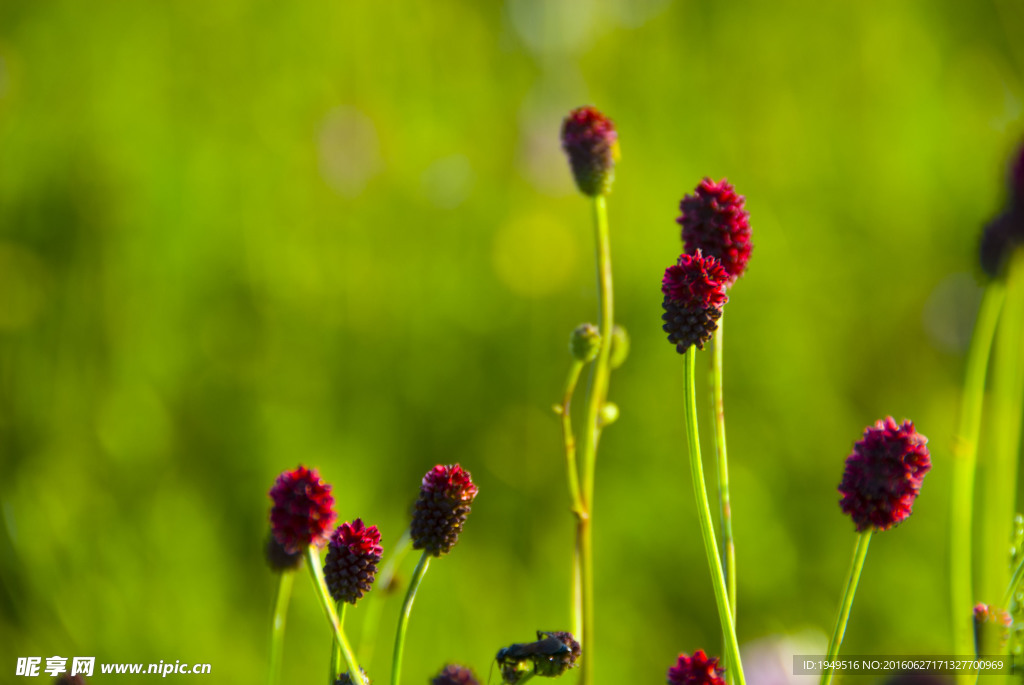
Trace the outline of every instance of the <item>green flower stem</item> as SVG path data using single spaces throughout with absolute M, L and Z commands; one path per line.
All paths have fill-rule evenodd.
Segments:
M 343 654 L 351 679 L 358 685 L 367 685 L 362 672 L 356 660 L 352 649 L 341 627 L 338 615 L 335 609 L 335 605 L 329 594 L 324 577 L 318 550 L 316 546 L 310 545 L 306 551 L 306 559 L 317 594 L 325 614 L 334 632 L 335 639 Z
M 722 555 L 725 567 L 725 576 L 733 622 L 737 619 L 737 592 L 735 547 L 732 529 L 732 518 L 730 502 L 723 388 L 723 334 L 724 312 L 718 323 L 718 328 L 712 340 L 712 388 L 714 412 L 716 428 L 716 444 L 721 525 L 722 529 Z
M 696 348 L 692 345 L 684 355 L 684 403 L 687 435 L 693 484 L 701 530 L 723 633 L 727 667 L 734 685 L 745 685 L 745 681 L 732 614 L 726 589 L 721 561 L 718 552 L 703 472 L 698 432 L 695 390 L 695 364 Z
M 834 630 L 829 643 L 826 661 L 836 660 L 842 642 L 862 570 L 868 550 L 873 530 L 869 528 L 858 535 L 855 548 Z M 823 669 L 819 685 L 829 685 L 833 677 L 833 669 Z
M 585 512 L 579 484 L 579 471 L 577 462 L 575 437 L 572 425 L 570 412 L 571 402 L 580 376 L 585 363 L 574 359 L 568 375 L 564 390 L 561 404 L 556 406 L 556 412 L 561 416 L 567 471 L 567 477 L 572 505 L 572 510 L 579 518 Z
M 394 589 L 393 585 L 397 566 L 401 564 L 411 548 L 411 538 L 409 529 L 406 529 L 396 544 L 388 560 L 383 567 L 375 582 L 376 591 L 365 599 L 368 603 L 365 609 L 359 652 L 362 656 L 364 663 L 371 664 L 376 644 L 384 600 L 390 596 Z
M 425 549 L 415 569 L 409 585 L 397 626 L 395 645 L 392 664 L 391 685 L 399 685 L 405 640 L 409 618 L 414 600 L 419 586 L 430 562 L 430 555 Z
M 972 575 L 973 545 L 972 541 L 974 488 L 977 468 L 977 453 L 986 378 L 991 347 L 1005 292 L 1001 282 L 995 281 L 987 287 L 978 313 L 967 361 L 959 426 L 954 445 L 953 486 L 951 509 L 951 604 L 954 635 L 954 654 L 969 654 L 973 653 L 974 633 L 971 608 L 975 602 Z M 962 674 L 957 678 L 962 685 L 967 685 L 971 679 L 968 674 Z
M 527 682 L 534 677 L 535 673 L 534 671 L 529 671 L 523 675 L 523 677 L 519 679 L 516 683 L 516 685 L 522 685 Z
M 1021 358 L 1024 342 L 1024 249 L 1017 249 L 1011 258 L 1006 279 L 1006 296 L 996 333 L 992 384 L 991 443 L 985 454 L 992 458 L 983 464 L 985 502 L 983 508 L 983 548 L 993 554 L 983 560 L 979 599 L 988 601 L 1000 596 L 1009 580 L 1009 566 L 1006 554 L 1012 533 L 1012 520 L 1016 510 L 1017 473 L 1021 431 L 1022 399 L 1024 392 L 1024 368 Z
M 279 574 L 279 580 L 271 629 L 270 661 L 269 668 L 269 685 L 279 685 L 281 678 L 281 670 L 284 638 L 287 612 L 294 580 L 294 570 L 285 570 Z
M 331 647 L 331 654 L 329 666 L 329 678 L 328 685 L 334 685 L 338 677 L 343 671 L 342 663 L 343 659 L 336 640 L 332 640 Z M 347 607 L 347 603 L 343 602 L 336 602 L 339 627 L 343 629 Z
M 600 349 L 594 364 L 583 432 L 583 457 L 581 486 L 584 515 L 578 516 L 577 545 L 581 558 L 580 570 L 583 613 L 581 634 L 577 636 L 582 648 L 581 685 L 591 685 L 593 681 L 594 663 L 593 568 L 591 526 L 593 509 L 594 477 L 597 450 L 602 428 L 600 420 L 601 410 L 606 400 L 610 370 L 610 357 L 614 316 L 610 244 L 605 196 L 595 196 L 594 201 L 594 213 L 599 312 L 598 326 L 601 339 Z
M 571 401 L 585 363 L 574 358 L 566 383 L 561 404 L 554 408 L 561 417 L 567 470 L 567 477 L 573 512 L 577 521 L 576 543 L 573 548 L 572 569 L 572 601 L 571 610 L 573 630 L 573 635 L 580 635 L 582 630 L 583 613 L 582 570 L 582 549 L 583 527 L 586 516 L 579 485 L 579 473 L 576 455 L 576 443 L 570 415 Z

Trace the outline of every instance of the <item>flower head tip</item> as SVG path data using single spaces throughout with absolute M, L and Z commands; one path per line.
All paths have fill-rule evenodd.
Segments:
M 562 147 L 568 156 L 571 168 L 577 185 L 581 192 L 589 196 L 607 195 L 610 191 L 614 176 L 614 167 L 618 157 L 617 133 L 611 120 L 591 105 L 574 109 L 563 121 L 561 136 Z

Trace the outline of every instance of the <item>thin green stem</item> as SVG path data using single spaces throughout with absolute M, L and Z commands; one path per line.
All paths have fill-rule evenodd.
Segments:
M 723 571 L 713 526 L 709 501 L 707 496 L 700 450 L 695 390 L 695 346 L 691 346 L 684 355 L 684 403 L 687 435 L 694 492 L 697 503 L 697 511 L 720 619 L 723 629 L 727 666 L 734 685 L 744 685 L 745 681 L 732 614 L 725 585 Z
M 612 277 L 606 199 L 603 195 L 594 199 L 594 214 L 599 314 L 598 326 L 601 339 L 600 349 L 594 364 L 583 432 L 583 456 L 581 488 L 584 513 L 577 517 L 577 547 L 581 556 L 580 571 L 583 608 L 582 631 L 577 637 L 582 647 L 581 685 L 593 684 L 594 663 L 593 568 L 591 526 L 593 511 L 594 479 L 597 449 L 602 429 L 601 410 L 606 400 L 610 370 L 610 356 L 614 318 Z
M 281 670 L 285 629 L 287 612 L 294 580 L 294 570 L 285 570 L 280 573 L 276 596 L 274 613 L 272 617 L 269 674 L 269 685 L 279 685 L 281 678 Z
M 516 685 L 522 685 L 527 682 L 534 677 L 535 673 L 534 671 L 529 671 L 523 675 L 523 677 L 519 679 L 516 683 Z
M 578 517 L 585 511 L 579 483 L 580 479 L 576 451 L 576 442 L 571 419 L 571 402 L 580 376 L 585 363 L 581 361 L 574 359 L 567 378 L 563 393 L 561 404 L 557 406 L 556 410 L 561 419 L 567 470 L 567 478 L 572 504 L 572 510 Z
M 868 550 L 873 530 L 869 529 L 858 535 L 850 568 L 848 572 L 845 588 L 835 626 L 829 643 L 826 661 L 831 661 L 836 659 L 842 643 L 859 580 Z M 823 669 L 819 685 L 829 685 L 833 677 L 834 669 Z
M 329 666 L 329 678 L 328 685 L 334 685 L 339 676 L 343 671 L 342 665 L 343 659 L 340 650 L 336 641 L 332 639 L 331 648 L 331 654 Z M 339 627 L 343 629 L 347 607 L 347 603 L 343 602 L 337 602 L 336 604 L 338 615 Z
M 1003 597 L 1001 607 L 1009 611 L 1013 609 L 1012 605 L 1013 597 L 1024 575 L 1024 557 L 1020 562 L 1016 565 Z
M 586 513 L 580 489 L 575 436 L 571 419 L 571 402 L 585 363 L 574 359 L 566 381 L 561 404 L 556 406 L 556 412 L 561 416 L 567 471 L 567 477 L 573 512 L 577 522 L 577 530 L 576 543 L 573 548 L 572 565 L 572 587 L 570 612 L 572 617 L 573 635 L 581 635 L 583 622 L 582 559 L 582 523 L 585 519 Z
M 329 594 L 324 577 L 318 550 L 316 546 L 310 545 L 306 551 L 306 561 L 322 608 L 334 632 L 335 639 L 343 654 L 351 679 L 358 685 L 367 685 L 366 681 L 343 630 L 333 601 Z
M 405 641 L 409 618 L 418 588 L 429 565 L 431 556 L 428 552 L 424 551 L 415 569 L 409 585 L 398 622 L 392 666 L 391 685 L 399 685 Z
M 1008 583 L 1010 570 L 1006 553 L 1012 537 L 1012 522 L 1016 509 L 1017 472 L 1019 459 L 1024 387 L 1024 365 L 1021 360 L 1024 338 L 1024 249 L 1017 249 L 1011 259 L 1007 275 L 1005 303 L 997 328 L 992 381 L 991 444 L 985 455 L 991 458 L 981 464 L 985 476 L 984 491 L 986 495 L 983 511 L 983 548 L 999 556 L 986 558 L 983 564 L 981 598 L 998 598 Z
M 712 373 L 713 403 L 716 428 L 715 439 L 717 460 L 720 510 L 722 533 L 722 555 L 725 567 L 725 576 L 733 622 L 737 615 L 737 592 L 735 546 L 732 529 L 732 518 L 730 502 L 729 477 L 726 438 L 723 384 L 723 334 L 724 312 L 718 323 L 718 328 L 712 340 Z
M 972 575 L 974 490 L 977 467 L 977 453 L 984 397 L 984 389 L 992 343 L 1005 292 L 1002 282 L 995 281 L 986 288 L 978 314 L 967 359 L 960 420 L 953 450 L 954 457 L 952 485 L 951 522 L 951 606 L 955 654 L 972 654 L 974 638 L 971 611 L 974 601 L 974 592 Z M 971 680 L 966 673 L 957 677 L 962 685 L 966 685 Z
M 372 664 L 373 656 L 377 640 L 381 614 L 386 599 L 392 594 L 396 567 L 401 564 L 405 557 L 411 549 L 411 535 L 407 528 L 396 544 L 394 549 L 375 582 L 376 592 L 370 594 L 365 600 L 368 604 L 365 608 L 359 651 L 362 656 L 364 663 Z

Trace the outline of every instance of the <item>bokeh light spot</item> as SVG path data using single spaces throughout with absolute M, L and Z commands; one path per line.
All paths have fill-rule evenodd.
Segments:
M 494 238 L 493 263 L 499 279 L 513 292 L 528 297 L 542 297 L 559 292 L 573 274 L 577 260 L 578 247 L 575 238 L 565 226 L 552 217 L 544 214 L 533 214 L 517 217 L 499 228 Z

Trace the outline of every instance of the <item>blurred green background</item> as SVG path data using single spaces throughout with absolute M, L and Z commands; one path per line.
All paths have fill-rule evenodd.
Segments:
M 618 318 L 632 334 L 632 356 L 611 380 L 621 419 L 605 433 L 598 467 L 595 524 L 598 682 L 659 682 L 679 651 L 722 649 L 692 498 L 682 420 L 682 363 L 660 331 L 660 274 L 680 252 L 676 203 L 705 176 L 729 178 L 746 197 L 756 246 L 748 273 L 733 289 L 727 315 L 725 379 L 739 573 L 740 641 L 830 629 L 855 535 L 836 505 L 843 460 L 866 425 L 886 415 L 911 419 L 931 440 L 934 465 L 910 521 L 873 541 L 844 648 L 849 653 L 949 652 L 948 515 L 950 456 L 965 350 L 980 293 L 975 264 L 977 233 L 1003 202 L 1005 162 L 1024 131 L 1024 8 L 1020 2 L 683 2 L 627 0 L 390 3 L 241 1 L 144 3 L 4 0 L 0 12 L 0 664 L 6 682 L 18 656 L 96 656 L 100 662 L 209 661 L 215 683 L 263 680 L 275 579 L 263 563 L 270 486 L 279 471 L 308 463 L 335 485 L 340 520 L 360 516 L 381 528 L 386 551 L 399 539 L 422 474 L 435 463 L 461 462 L 481 488 L 459 547 L 430 567 L 412 616 L 404 681 L 421 684 L 450 659 L 485 672 L 498 647 L 567 626 L 572 534 L 559 427 L 550 409 L 562 390 L 570 329 L 596 317 L 590 207 L 575 191 L 557 140 L 561 119 L 573 106 L 593 102 L 617 122 L 623 155 L 609 203 Z M 299 577 L 289 618 L 284 682 L 322 680 L 330 637 L 308 581 Z M 380 638 L 366 669 L 385 683 L 400 596 L 371 596 L 384 604 Z M 365 646 L 363 603 L 349 613 L 349 635 Z

